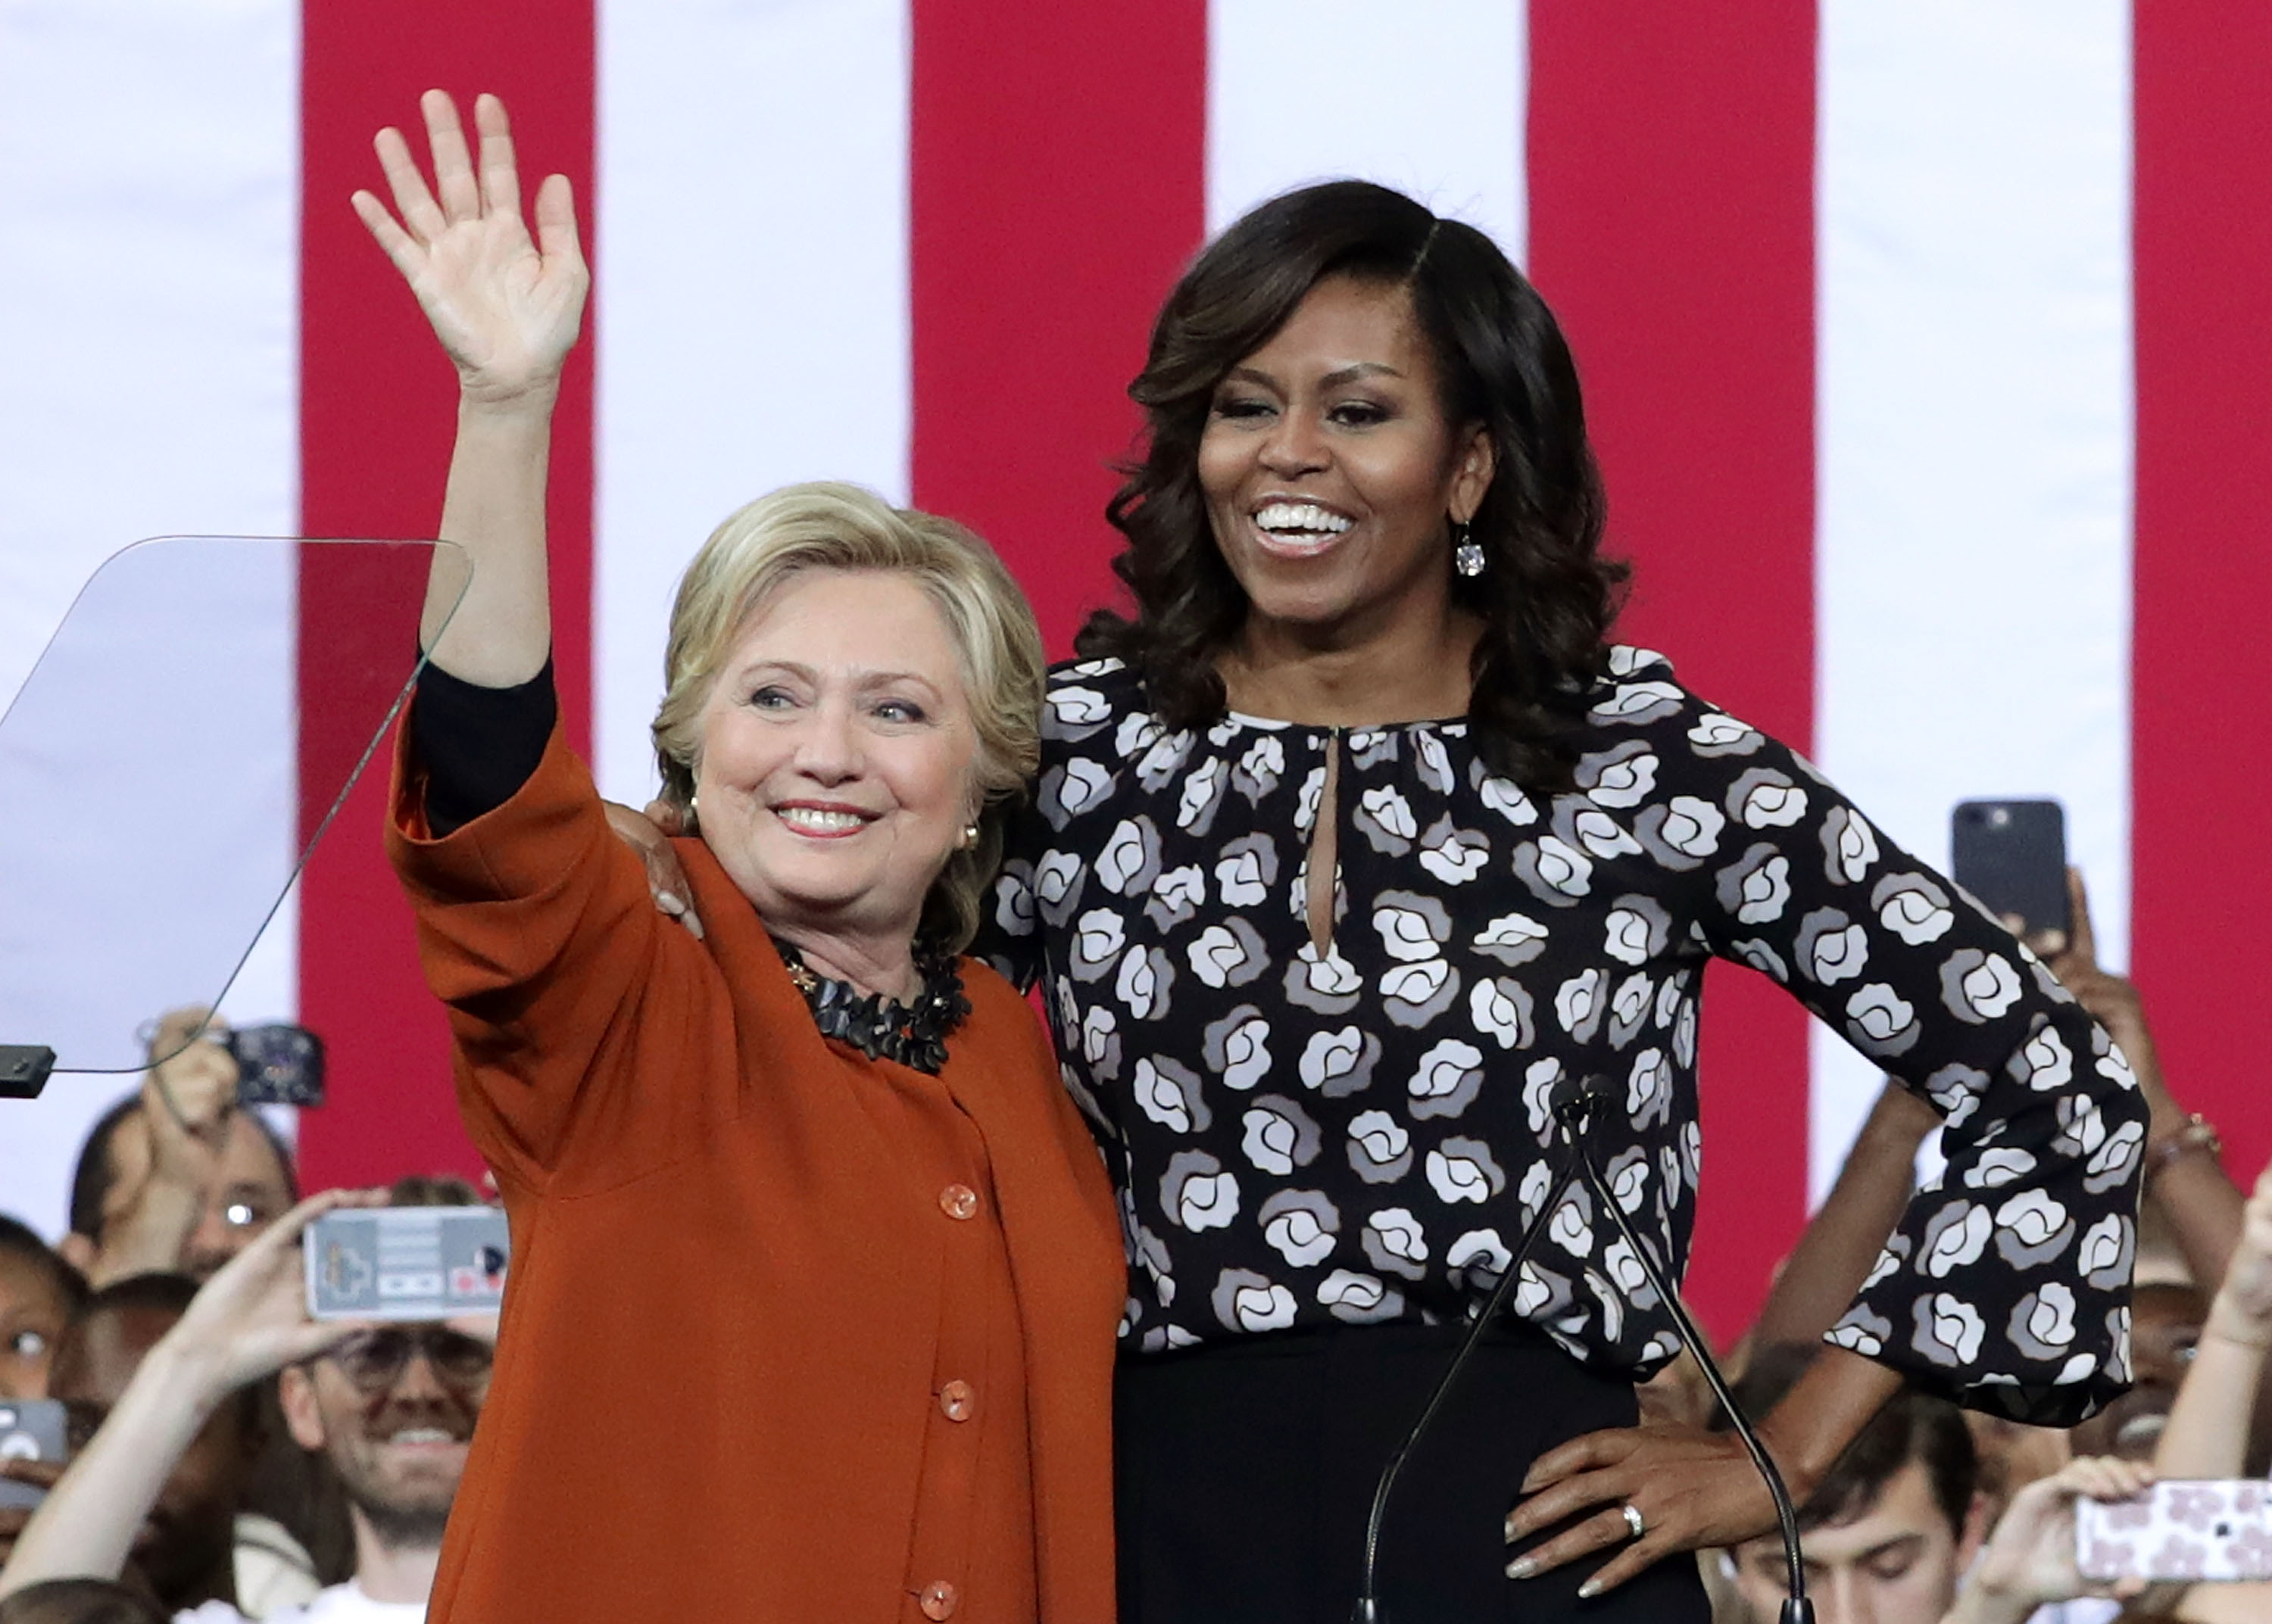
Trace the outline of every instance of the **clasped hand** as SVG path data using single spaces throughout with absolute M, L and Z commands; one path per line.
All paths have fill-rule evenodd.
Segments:
M 1678 1423 L 1590 1433 L 1568 1441 L 1538 1456 L 1521 1486 L 1524 1495 L 1506 1523 L 1510 1545 L 1559 1526 L 1559 1531 L 1509 1565 L 1509 1576 L 1525 1579 L 1609 1549 L 1617 1553 L 1579 1590 L 1587 1598 L 1617 1587 L 1665 1557 L 1706 1546 L 1730 1546 L 1773 1529 L 1776 1522 L 1769 1493 L 1738 1439 Z M 1637 1538 L 1623 1509 L 1629 1505 L 1639 1514 L 1643 1531 Z

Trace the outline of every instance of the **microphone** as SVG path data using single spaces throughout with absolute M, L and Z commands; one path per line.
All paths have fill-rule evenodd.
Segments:
M 1537 1216 L 1521 1240 L 1485 1302 L 1473 1316 L 1469 1329 L 1410 1429 L 1389 1457 L 1378 1481 L 1366 1524 L 1361 1584 L 1353 1615 L 1354 1624 L 1379 1624 L 1376 1573 L 1380 1535 L 1390 1495 L 1409 1455 L 1424 1434 L 1484 1330 L 1503 1307 L 1527 1260 L 1577 1173 L 1578 1153 L 1566 1129 L 1562 1154 Z M 1551 1085 L 1549 1093 L 1550 1112 L 1559 1124 L 1565 1106 L 1582 1100 L 1588 1084 L 1566 1078 Z
M 1375 1576 L 1380 1533 L 1388 1500 L 1406 1461 L 1431 1424 L 1485 1328 L 1499 1313 L 1538 1237 L 1544 1232 L 1573 1178 L 1582 1174 L 1641 1267 L 1647 1280 L 1670 1310 L 1685 1345 L 1694 1352 L 1710 1386 L 1768 1489 L 1777 1515 L 1787 1564 L 1787 1593 L 1778 1624 L 1814 1624 L 1814 1613 L 1805 1590 L 1795 1509 L 1782 1475 L 1738 1406 L 1705 1339 L 1615 1197 L 1587 1142 L 1596 1104 L 1615 1099 L 1615 1089 L 1600 1076 L 1561 1079 L 1550 1089 L 1547 1106 L 1562 1148 L 1552 1181 L 1537 1213 L 1407 1434 L 1391 1455 L 1377 1484 L 1367 1523 L 1360 1591 L 1353 1613 L 1354 1624 L 1380 1624 Z
M 1645 1240 L 1638 1234 L 1610 1187 L 1588 1138 L 1596 1102 L 1615 1099 L 1614 1091 L 1603 1079 L 1590 1076 L 1568 1091 L 1551 1099 L 1550 1107 L 1570 1151 L 1595 1196 L 1636 1258 L 1647 1281 L 1663 1300 L 1769 1492 L 1777 1519 L 1786 1561 L 1787 1594 L 1779 1613 L 1779 1624 L 1813 1624 L 1815 1614 L 1806 1591 L 1796 1511 L 1782 1474 L 1738 1404 L 1709 1347 Z

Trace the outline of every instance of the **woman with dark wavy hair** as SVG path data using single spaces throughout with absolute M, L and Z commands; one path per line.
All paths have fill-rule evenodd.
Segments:
M 1133 614 L 1096 613 L 1050 685 L 1039 796 L 997 890 L 991 951 L 1017 978 L 1043 982 L 1067 1081 L 1095 1118 L 1121 1192 L 1132 1263 L 1115 1425 L 1123 1623 L 1347 1620 L 1376 1480 L 1523 1235 L 1547 1227 L 1517 1278 L 1509 1322 L 1491 1327 L 1400 1478 L 1379 1549 L 1384 1617 L 1701 1620 L 1708 1613 L 1689 1553 L 1772 1528 L 1765 1488 L 1726 1435 L 1636 1422 L 1633 1385 L 1678 1352 L 1674 1323 L 1613 1226 L 1580 1188 L 1546 1211 L 1555 1085 L 1599 1078 L 1622 1106 L 1593 1136 L 1621 1206 L 1677 1279 L 1692 1230 L 1700 1156 L 1693 1066 L 1701 970 L 1714 954 L 1761 968 L 1948 1115 L 1951 1173 L 1918 1199 L 1826 1352 L 1761 1427 L 1800 1498 L 1903 1382 L 2040 1423 L 2066 1424 L 2119 1387 L 2141 1102 L 2118 1053 L 2001 928 L 1888 842 L 1790 751 L 1684 690 L 1662 657 L 1609 641 L 1624 567 L 1600 555 L 1604 509 L 1572 356 L 1541 297 L 1484 234 L 1378 185 L 1339 181 L 1264 203 L 1201 253 L 1166 302 L 1132 395 L 1146 411 L 1149 443 L 1110 508 Z
M 1582 1188 L 1550 1205 L 1557 1087 L 1596 1080 L 1615 1100 L 1591 1135 L 1621 1209 L 1677 1279 L 1692 1232 L 1700 1155 L 1694 1074 L 1701 972 L 1714 955 L 1762 970 L 1947 1117 L 1948 1174 L 1916 1200 L 1828 1347 L 1760 1428 L 1799 1499 L 1903 1382 L 2044 1426 L 2072 1423 L 2126 1380 L 2127 1278 L 2144 1108 L 2119 1053 L 2002 928 L 1895 846 L 1790 751 L 1681 688 L 1663 657 L 1609 641 L 1623 568 L 1600 555 L 1604 510 L 1572 358 L 1543 302 L 1486 236 L 1382 187 L 1341 181 L 1265 203 L 1202 251 L 1168 300 L 1132 394 L 1147 413 L 1148 446 L 1110 507 L 1133 614 L 1098 613 L 1050 683 L 1038 794 L 1010 847 L 980 947 L 1023 985 L 1042 984 L 1066 1084 L 1090 1114 L 1118 1188 L 1132 1266 L 1114 1419 L 1123 1624 L 1341 1624 L 1356 1601 L 1375 1482 L 1524 1236 L 1541 1230 L 1511 1296 L 1399 1478 L 1378 1549 L 1381 1613 L 1393 1620 L 1703 1620 L 1708 1611 L 1687 1553 L 1772 1528 L 1766 1490 L 1727 1435 L 1637 1421 L 1634 1386 L 1679 1351 L 1673 1316 Z
M 1480 438 L 1493 471 L 1449 550 L 1473 545 L 1472 565 L 1447 574 L 1448 606 L 1463 637 L 1472 630 L 1472 691 L 1461 701 L 1495 771 L 1564 788 L 1574 757 L 1564 739 L 1587 684 L 1602 674 L 1624 565 L 1600 555 L 1604 501 L 1586 434 L 1575 369 L 1554 318 L 1537 294 L 1483 233 L 1458 220 L 1439 220 L 1402 194 L 1358 181 L 1302 189 L 1252 212 L 1209 248 L 1175 289 L 1156 323 L 1147 364 L 1129 391 L 1147 414 L 1147 448 L 1108 510 L 1130 543 L 1113 567 L 1137 600 L 1136 618 L 1097 611 L 1077 644 L 1083 656 L 1118 658 L 1142 673 L 1159 713 L 1176 726 L 1214 719 L 1226 703 L 1215 659 L 1237 641 L 1247 621 L 1248 593 L 1211 528 L 1200 459 L 1221 384 L 1235 365 L 1281 330 L 1318 283 L 1330 279 L 1407 304 L 1446 419 Z

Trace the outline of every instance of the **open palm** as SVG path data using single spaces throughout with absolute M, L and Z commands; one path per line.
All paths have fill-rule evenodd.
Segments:
M 535 195 L 534 241 L 522 217 L 519 177 L 507 115 L 494 95 L 478 96 L 474 112 L 479 139 L 478 173 L 451 96 L 437 89 L 420 100 L 435 172 L 430 190 L 400 130 L 381 130 L 374 143 L 395 205 L 392 212 L 370 191 L 358 190 L 351 199 L 358 213 L 410 287 L 472 399 L 504 402 L 553 387 L 578 332 L 590 279 L 580 251 L 570 184 L 563 175 L 548 176 Z

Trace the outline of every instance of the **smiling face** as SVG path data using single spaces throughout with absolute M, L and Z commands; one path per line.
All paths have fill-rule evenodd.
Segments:
M 295 1440 L 304 1449 L 323 1452 L 363 1521 L 392 1548 L 437 1548 L 457 1490 L 489 1382 L 486 1350 L 495 1343 L 494 1317 L 443 1326 L 390 1328 L 385 1332 L 415 1345 L 400 1357 L 390 1377 L 383 1372 L 359 1384 L 342 1357 L 328 1356 L 283 1371 L 279 1389 L 282 1409 Z M 443 1337 L 438 1348 L 419 1337 Z
M 729 650 L 703 714 L 696 779 L 699 833 L 768 927 L 805 945 L 807 934 L 859 941 L 866 950 L 905 957 L 929 890 L 979 810 L 973 730 L 958 652 L 944 619 L 921 586 L 905 574 L 812 570 L 796 575 L 749 617 Z
M 1250 602 L 1248 634 L 1282 630 L 1308 644 L 1361 644 L 1408 628 L 1434 638 L 1449 612 L 1452 563 L 1447 526 L 1471 517 L 1491 482 L 1490 442 L 1480 428 L 1449 424 L 1442 408 L 1438 369 L 1403 288 L 1335 276 L 1319 282 L 1272 338 L 1233 368 L 1217 388 L 1199 449 L 1199 472 L 1216 543 Z

